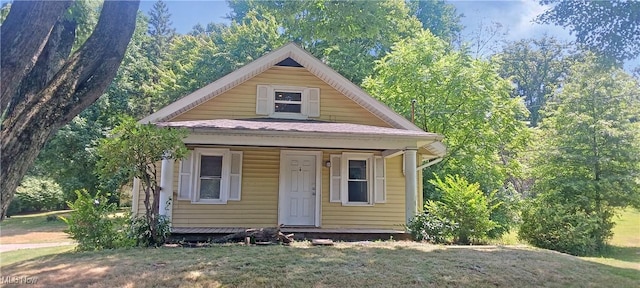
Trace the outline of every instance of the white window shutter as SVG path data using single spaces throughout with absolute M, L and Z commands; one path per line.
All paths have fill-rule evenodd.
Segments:
M 192 181 L 193 183 L 191 176 L 193 167 L 192 162 L 193 164 L 193 153 L 190 151 L 188 151 L 186 157 L 180 161 L 180 167 L 178 183 L 178 200 L 191 200 Z
M 375 191 L 374 195 L 375 199 L 375 203 L 386 203 L 386 182 L 385 159 L 381 156 L 375 156 L 374 161 L 374 177 L 375 181 L 374 186 Z
M 231 154 L 230 185 L 229 196 L 228 200 L 235 201 L 240 201 L 241 199 L 242 165 L 242 157 L 243 155 L 241 151 L 234 151 L 230 152 L 230 156 Z
M 331 155 L 330 158 L 331 167 L 330 168 L 330 202 L 342 202 L 341 199 L 341 155 Z
M 273 93 L 269 92 L 273 89 L 268 85 L 257 85 L 256 106 L 256 115 L 271 115 L 273 108 Z
M 320 88 L 306 88 L 303 93 L 306 97 L 303 101 L 304 105 L 306 105 L 306 116 L 311 117 L 320 117 Z

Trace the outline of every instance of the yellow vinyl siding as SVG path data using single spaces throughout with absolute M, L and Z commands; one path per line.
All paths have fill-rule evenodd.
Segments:
M 242 187 L 241 201 L 229 201 L 225 204 L 192 204 L 190 200 L 177 200 L 179 167 L 179 161 L 175 161 L 173 182 L 174 186 L 172 221 L 173 227 L 273 227 L 278 225 L 279 174 L 280 168 L 280 148 L 219 147 L 243 152 Z M 321 224 L 321 228 L 334 229 L 340 228 L 359 229 L 387 229 L 402 230 L 405 221 L 404 182 L 404 177 L 402 173 L 402 156 L 386 159 L 387 186 L 387 203 L 377 203 L 372 206 L 344 206 L 340 203 L 329 203 L 330 175 L 330 169 L 322 165 Z M 339 150 L 323 150 L 323 163 L 329 160 L 330 155 L 355 151 Z M 144 192 L 140 190 L 138 210 L 144 216 Z M 361 152 L 371 152 L 378 156 L 380 151 L 357 151 Z
M 258 84 L 265 84 L 291 86 L 312 87 L 320 88 L 320 117 L 315 119 L 334 122 L 351 123 L 385 127 L 393 127 L 388 124 L 336 90 L 304 68 L 296 67 L 286 67 L 274 66 L 268 70 L 208 101 L 170 120 L 173 121 L 202 120 L 217 119 L 235 119 L 265 117 L 256 113 L 256 90 Z
M 225 204 L 214 205 L 210 204 L 194 204 L 187 200 L 175 200 L 173 206 L 173 227 L 272 227 L 277 225 L 278 185 L 280 153 L 280 149 L 241 148 L 227 147 L 234 151 L 243 151 L 242 184 L 241 201 L 229 201 Z M 179 172 L 176 161 L 174 172 L 174 199 L 177 199 L 177 176 Z
M 330 180 L 330 168 L 323 168 L 322 183 L 322 219 L 321 224 L 322 228 L 351 228 L 374 229 L 386 229 L 403 230 L 403 225 L 405 222 L 405 188 L 404 177 L 402 173 L 402 156 L 398 156 L 392 158 L 386 159 L 386 179 L 387 185 L 386 187 L 387 199 L 386 203 L 376 203 L 372 206 L 344 206 L 340 203 L 335 203 L 329 202 Z M 324 151 L 323 162 L 328 161 L 331 154 L 339 154 L 344 151 Z M 377 151 L 376 155 L 380 155 Z

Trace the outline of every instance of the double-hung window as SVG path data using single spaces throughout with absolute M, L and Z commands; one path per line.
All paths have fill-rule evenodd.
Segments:
M 207 201 L 211 200 L 216 201 L 220 201 L 222 197 L 221 193 L 222 189 L 223 180 L 223 155 L 201 155 L 200 158 L 199 177 L 197 185 L 199 189 L 198 198 L 196 201 Z
M 191 200 L 192 203 L 211 204 L 224 204 L 229 200 L 240 201 L 241 185 L 242 159 L 242 152 L 238 151 L 231 151 L 228 149 L 206 148 L 197 148 L 184 159 L 180 162 L 180 170 L 178 200 Z
M 330 160 L 331 164 L 330 181 L 330 202 L 340 202 L 345 206 L 369 206 L 375 203 L 382 203 L 386 202 L 385 160 L 380 156 L 375 156 L 371 153 L 356 153 L 346 152 L 341 154 L 331 155 Z
M 347 181 L 347 202 L 352 203 L 361 203 L 365 204 L 369 203 L 369 191 L 370 187 L 369 183 L 370 175 L 370 166 L 368 158 L 359 159 L 358 157 L 353 159 L 347 159 L 348 178 Z

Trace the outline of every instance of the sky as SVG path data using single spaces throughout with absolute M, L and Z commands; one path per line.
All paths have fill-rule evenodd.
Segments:
M 470 41 L 476 36 L 481 27 L 488 27 L 495 23 L 500 23 L 503 36 L 493 38 L 493 47 L 487 47 L 478 56 L 486 56 L 498 52 L 501 45 L 494 40 L 502 40 L 513 41 L 530 38 L 538 38 L 544 35 L 552 36 L 562 41 L 570 42 L 575 40 L 575 37 L 562 27 L 546 24 L 539 24 L 532 21 L 549 7 L 540 5 L 538 0 L 494 0 L 490 1 L 466 0 L 450 0 L 446 2 L 454 5 L 459 13 L 464 15 L 461 21 L 465 28 L 462 32 L 463 41 Z M 199 23 L 205 26 L 209 23 L 230 23 L 225 17 L 230 11 L 225 0 L 164 0 L 172 16 L 173 26 L 177 32 L 183 34 L 191 31 L 193 26 Z M 146 14 L 152 7 L 156 0 L 142 0 L 140 8 Z M 625 63 L 625 68 L 628 72 L 640 65 L 640 57 Z M 486 32 L 479 35 L 486 38 Z
M 531 0 L 507 0 L 485 1 L 447 1 L 457 8 L 458 12 L 463 14 L 462 23 L 465 27 L 463 36 L 474 34 L 481 25 L 487 26 L 493 22 L 500 22 L 508 32 L 505 40 L 517 40 L 542 35 L 546 33 L 564 39 L 572 39 L 568 32 L 559 27 L 551 25 L 543 25 L 531 22 L 535 17 L 544 11 L 545 7 L 539 5 L 537 1 Z M 188 33 L 193 26 L 199 23 L 205 26 L 209 22 L 224 23 L 230 23 L 225 17 L 230 11 L 225 1 L 221 0 L 164 0 L 172 16 L 173 25 L 179 33 Z M 152 7 L 155 0 L 144 0 L 141 4 L 141 11 L 148 12 Z

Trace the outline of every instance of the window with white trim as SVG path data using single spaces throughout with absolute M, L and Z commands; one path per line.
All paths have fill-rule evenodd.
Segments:
M 364 204 L 369 203 L 370 195 L 370 187 L 369 183 L 370 179 L 370 164 L 368 158 L 361 159 L 347 159 L 347 203 L 362 203 Z
M 320 117 L 320 92 L 319 88 L 313 88 L 293 86 L 271 85 L 257 85 L 256 108 L 256 114 L 261 115 L 266 115 L 274 118 L 305 119 L 311 117 Z
M 231 200 L 240 201 L 241 195 L 242 151 L 231 151 L 228 149 L 206 148 L 195 148 L 186 158 L 181 161 L 180 166 L 178 190 L 178 200 L 191 200 L 192 203 L 211 204 L 226 204 L 226 202 Z
M 356 153 L 346 152 L 330 156 L 331 167 L 330 176 L 330 202 L 339 202 L 346 206 L 367 206 L 386 202 L 385 160 L 379 156 L 375 156 L 371 153 Z

